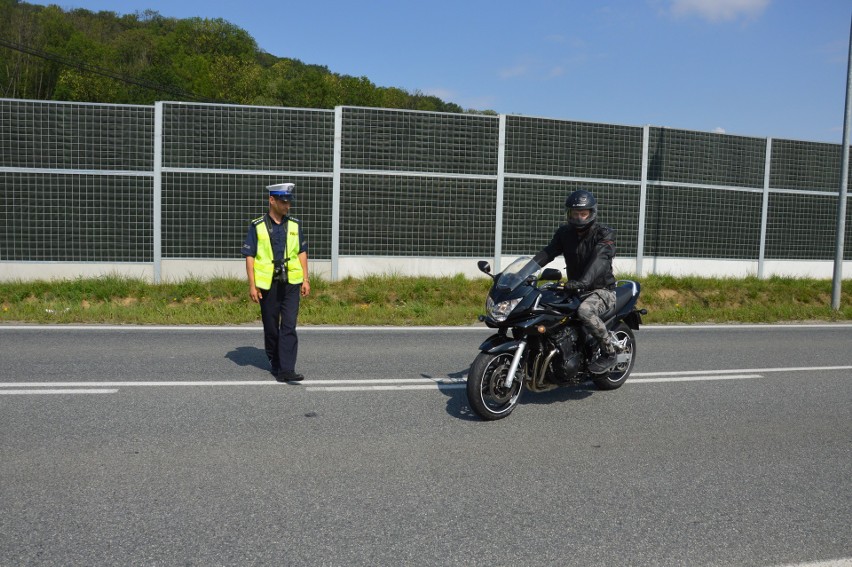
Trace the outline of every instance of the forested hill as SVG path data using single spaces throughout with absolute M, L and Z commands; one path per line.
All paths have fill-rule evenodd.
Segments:
M 451 112 L 464 112 L 460 106 L 419 92 L 412 93 L 399 88 L 375 86 L 368 78 L 337 74 L 322 66 L 274 56 L 259 49 L 255 40 L 244 30 L 222 19 L 167 18 L 154 11 L 125 15 L 104 11 L 97 13 L 82 9 L 66 11 L 55 5 L 44 7 L 14 0 L 0 0 L 0 98 L 148 104 L 158 100 L 197 101 L 313 108 L 332 108 L 337 105 L 349 105 Z

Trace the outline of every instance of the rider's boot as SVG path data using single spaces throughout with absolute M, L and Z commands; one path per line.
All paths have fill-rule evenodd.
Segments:
M 611 370 L 615 365 L 617 361 L 617 355 L 615 347 L 610 337 L 607 337 L 600 341 L 600 349 L 598 355 L 593 360 L 589 362 L 588 367 L 589 371 L 594 374 L 602 374 Z

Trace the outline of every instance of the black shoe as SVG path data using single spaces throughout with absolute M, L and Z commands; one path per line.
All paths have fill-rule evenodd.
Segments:
M 276 380 L 279 382 L 298 382 L 304 380 L 304 376 L 300 374 L 293 372 L 280 372 L 277 376 Z
M 611 370 L 617 362 L 617 354 L 614 352 L 608 352 L 604 351 L 599 354 L 599 356 L 592 360 L 588 365 L 589 372 L 593 374 L 602 374 Z

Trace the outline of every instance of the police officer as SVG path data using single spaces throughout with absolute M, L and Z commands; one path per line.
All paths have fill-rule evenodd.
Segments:
M 303 380 L 304 376 L 295 372 L 298 344 L 296 328 L 300 297 L 309 295 L 310 289 L 308 274 L 307 246 L 299 220 L 288 216 L 294 197 L 295 183 L 282 183 L 268 186 L 269 198 L 269 210 L 265 215 L 252 221 L 241 250 L 245 258 L 251 300 L 260 304 L 266 353 L 271 365 L 271 370 L 278 382 L 295 382 Z
M 560 254 L 564 256 L 568 278 L 564 288 L 570 291 L 587 291 L 591 292 L 580 304 L 577 314 L 588 334 L 596 338 L 600 346 L 599 354 L 589 363 L 590 373 L 599 374 L 609 371 L 618 362 L 615 346 L 600 316 L 615 305 L 615 280 L 612 267 L 612 261 L 615 255 L 615 230 L 597 222 L 597 202 L 591 191 L 579 190 L 571 193 L 565 201 L 568 224 L 557 229 L 550 243 L 533 258 L 539 265 L 544 266 Z

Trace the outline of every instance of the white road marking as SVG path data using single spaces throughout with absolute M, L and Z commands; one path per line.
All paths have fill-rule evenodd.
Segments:
M 759 374 L 743 374 L 721 375 L 708 375 L 687 376 L 675 376 L 655 378 L 641 378 L 635 379 L 631 376 L 625 384 L 657 383 L 670 382 L 706 381 L 733 380 L 751 379 L 764 377 Z
M 259 386 L 280 385 L 274 379 L 259 381 L 143 381 L 105 382 L 32 382 L 0 383 L 0 388 L 36 388 L 61 386 L 66 387 L 89 387 L 93 386 L 106 387 L 171 387 L 204 386 Z
M 221 331 L 230 332 L 249 331 L 255 333 L 263 333 L 263 327 L 259 325 L 221 326 L 209 326 L 195 325 L 179 326 L 157 325 L 90 325 L 32 324 L 10 325 L 0 325 L 0 331 L 25 331 L 29 330 L 40 331 L 190 331 L 195 332 L 204 331 L 217 332 Z M 386 332 L 398 333 L 403 332 L 474 332 L 487 333 L 491 330 L 484 326 L 375 326 L 305 326 L 301 325 L 297 328 L 299 333 L 304 332 L 373 332 L 377 333 Z
M 320 383 L 324 385 L 335 384 L 359 384 L 363 385 L 368 384 L 417 384 L 442 385 L 465 384 L 466 378 L 414 378 L 410 379 L 338 379 L 320 380 L 306 384 L 311 386 L 315 383 Z
M 455 383 L 435 383 L 431 384 L 409 385 L 366 385 L 362 386 L 358 385 L 348 386 L 310 386 L 306 387 L 307 391 L 342 392 L 363 391 L 385 391 L 392 390 L 396 391 L 405 390 L 422 390 L 445 389 L 461 389 L 466 387 L 466 383 L 457 384 Z
M 64 395 L 87 394 L 112 394 L 118 392 L 118 389 L 14 389 L 8 390 L 4 389 L 0 391 L 0 395 Z
M 752 373 L 785 372 L 803 372 L 822 371 L 845 370 L 852 370 L 852 366 L 822 366 L 818 367 L 755 368 L 747 369 L 708 370 L 688 371 L 653 372 L 641 373 L 631 373 L 631 379 L 634 377 L 651 376 L 678 376 L 701 375 L 720 375 L 729 374 Z
M 262 325 L 216 326 L 205 326 L 201 325 L 183 326 L 155 325 L 123 325 L 71 324 L 67 325 L 55 324 L 4 324 L 0 326 L 0 331 L 20 331 L 25 330 L 48 331 L 100 331 L 209 331 L 213 332 L 220 331 L 232 332 L 237 331 L 262 332 Z M 689 331 L 693 330 L 744 329 L 780 330 L 787 329 L 844 329 L 852 327 L 852 323 L 832 323 L 768 324 L 662 324 L 642 325 L 639 332 L 646 331 Z M 483 325 L 457 326 L 347 326 L 299 325 L 298 332 L 413 332 L 430 331 L 453 332 L 495 332 Z
M 344 392 L 361 391 L 431 389 L 458 389 L 466 387 L 466 380 L 459 379 L 455 382 L 435 382 L 431 384 L 413 385 L 408 386 L 400 385 L 373 385 L 377 381 L 361 380 L 324 380 L 305 384 L 308 391 Z M 647 378 L 635 380 L 631 377 L 625 384 L 638 383 L 685 382 L 702 381 L 737 380 L 763 378 L 760 374 L 709 375 L 705 371 L 703 375 L 689 376 L 670 376 L 658 378 Z M 351 384 L 346 386 L 324 386 L 328 383 Z M 381 380 L 377 382 L 387 383 L 387 380 Z
M 24 390 L 35 393 L 49 393 L 41 388 L 54 389 L 52 393 L 112 393 L 116 390 L 105 389 L 144 387 L 185 387 L 282 386 L 272 378 L 265 380 L 174 381 L 73 382 L 24 382 L 0 383 L 0 394 L 19 393 Z M 311 380 L 295 384 L 303 387 L 308 391 L 391 391 L 437 389 L 457 389 L 465 387 L 466 378 L 378 378 Z M 842 370 L 852 370 L 852 366 L 827 366 L 821 367 L 775 368 L 723 370 L 676 371 L 633 373 L 626 384 L 732 380 L 741 380 L 763 378 L 765 373 L 837 371 Z M 100 388 L 95 390 L 70 390 L 70 388 Z
M 93 386 L 108 387 L 173 387 L 214 386 L 278 386 L 283 385 L 272 379 L 259 381 L 238 380 L 224 381 L 135 381 L 113 382 L 30 382 L 0 383 L 0 388 L 47 388 L 59 386 L 68 387 L 89 387 Z M 380 385 L 411 384 L 435 386 L 463 383 L 465 379 L 455 379 L 401 378 L 399 379 L 340 379 L 318 380 L 307 384 L 355 384 L 364 385 L 369 384 Z
M 832 560 L 784 565 L 783 567 L 852 567 L 852 558 L 846 557 L 848 558 L 841 558 Z

